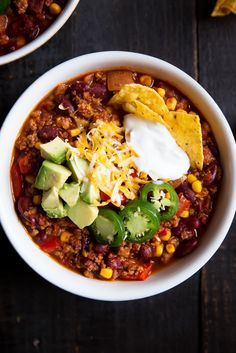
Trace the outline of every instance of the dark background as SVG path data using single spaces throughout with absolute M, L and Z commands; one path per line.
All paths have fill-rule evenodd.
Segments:
M 236 352 L 236 221 L 219 250 L 204 268 L 184 283 L 165 293 L 146 299 L 121 303 L 99 302 L 81 298 L 63 291 L 48 283 L 28 267 L 13 249 L 2 230 L 0 240 L 0 353 L 29 353 L 33 352 L 56 353 L 139 353 L 143 352 L 188 353 L 232 353 Z M 0 114 L 2 121 L 17 98 L 33 81 L 50 68 L 68 59 L 86 53 L 104 50 L 128 50 L 149 54 L 163 59 L 177 66 L 199 81 L 219 104 L 234 131 L 236 130 L 236 15 L 213 19 L 209 17 L 214 5 L 214 0 L 82 0 L 74 14 L 58 34 L 45 45 L 29 56 L 18 61 L 0 68 Z

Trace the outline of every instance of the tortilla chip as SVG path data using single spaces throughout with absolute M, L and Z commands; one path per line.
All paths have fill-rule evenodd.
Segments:
M 235 14 L 236 14 L 236 0 L 218 0 L 213 11 L 211 15 L 213 17 L 218 16 L 222 16 L 227 15 L 231 12 Z
M 201 170 L 203 167 L 203 153 L 202 136 L 200 120 L 199 116 L 191 114 L 179 112 L 169 112 L 164 115 L 164 120 L 168 126 L 169 131 L 175 139 L 177 143 L 187 154 L 190 160 L 190 164 L 192 168 L 197 168 Z
M 153 111 L 158 114 L 162 115 L 169 111 L 163 99 L 154 89 L 138 84 L 127 84 L 122 87 L 120 91 L 113 96 L 109 102 L 111 104 L 116 104 L 131 103 L 135 101 L 138 101 L 145 105 Z
M 146 120 L 149 120 L 153 122 L 160 123 L 167 127 L 168 128 L 167 124 L 165 122 L 161 116 L 152 110 L 146 105 L 137 100 L 133 100 L 135 101 L 123 103 L 122 106 L 125 111 L 129 113 L 135 114 L 137 116 L 142 118 Z

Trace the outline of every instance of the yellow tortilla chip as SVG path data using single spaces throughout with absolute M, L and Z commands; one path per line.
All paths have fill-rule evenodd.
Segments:
M 154 121 L 152 122 L 160 123 L 164 125 L 168 128 L 167 124 L 165 122 L 161 116 L 149 108 L 149 107 L 137 100 L 133 100 L 135 101 L 123 103 L 122 106 L 125 111 L 129 113 L 135 114 L 137 116 L 147 120 Z
M 218 0 L 213 11 L 211 15 L 213 17 L 218 16 L 222 16 L 227 15 L 231 12 L 235 14 L 236 14 L 236 0 Z
M 109 102 L 111 104 L 116 104 L 131 103 L 135 101 L 139 101 L 156 113 L 162 115 L 169 111 L 163 99 L 154 89 L 138 84 L 127 84 L 122 87 L 120 91 L 113 96 Z
M 165 122 L 168 126 L 169 131 L 175 139 L 177 143 L 187 154 L 190 160 L 191 167 L 200 169 L 201 170 L 203 166 L 203 154 L 202 135 L 201 128 L 200 119 L 198 115 L 189 114 L 180 112 L 168 112 L 163 117 Z

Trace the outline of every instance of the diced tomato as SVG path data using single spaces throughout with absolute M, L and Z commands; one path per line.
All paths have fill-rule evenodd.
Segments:
M 102 191 L 100 191 L 100 195 L 101 201 L 108 201 L 110 198 L 107 194 Z
M 138 279 L 139 280 L 145 280 L 150 276 L 152 271 L 153 263 L 150 263 L 146 264 L 142 267 L 144 267 L 143 271 L 139 274 Z
M 43 244 L 40 246 L 41 250 L 46 251 L 44 252 L 50 253 L 52 252 L 59 247 L 60 247 L 61 243 L 59 238 L 57 237 L 53 237 L 53 238 L 47 241 Z
M 190 207 L 190 201 L 186 198 L 182 192 L 178 194 L 179 199 L 179 203 L 178 208 L 176 215 L 178 216 L 184 211 L 189 209 Z
M 19 157 L 18 162 L 20 170 L 23 175 L 26 175 L 32 172 L 33 167 L 33 163 L 31 155 L 27 154 Z
M 11 171 L 11 178 L 12 182 L 13 192 L 15 199 L 19 199 L 17 198 L 22 194 L 23 190 L 23 179 L 22 175 L 20 171 L 19 165 L 16 163 L 15 162 L 12 166 Z
M 143 265 L 143 271 L 137 274 L 133 275 L 128 275 L 122 278 L 125 280 L 137 280 L 141 281 L 145 280 L 151 275 L 152 271 L 153 263 L 151 262 L 149 262 Z

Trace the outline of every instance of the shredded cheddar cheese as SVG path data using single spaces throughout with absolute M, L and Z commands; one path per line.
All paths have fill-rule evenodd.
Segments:
M 89 172 L 89 179 L 102 191 L 111 198 L 107 201 L 99 205 L 103 205 L 111 202 L 117 206 L 121 206 L 121 197 L 123 193 L 126 198 L 131 200 L 135 199 L 140 188 L 144 184 L 148 182 L 147 175 L 132 176 L 133 168 L 137 169 L 132 158 L 137 156 L 136 152 L 125 142 L 124 135 L 124 131 L 123 127 L 118 126 L 116 122 L 106 122 L 98 119 L 91 127 L 88 133 L 83 132 L 77 137 L 76 146 L 80 157 L 90 161 Z

